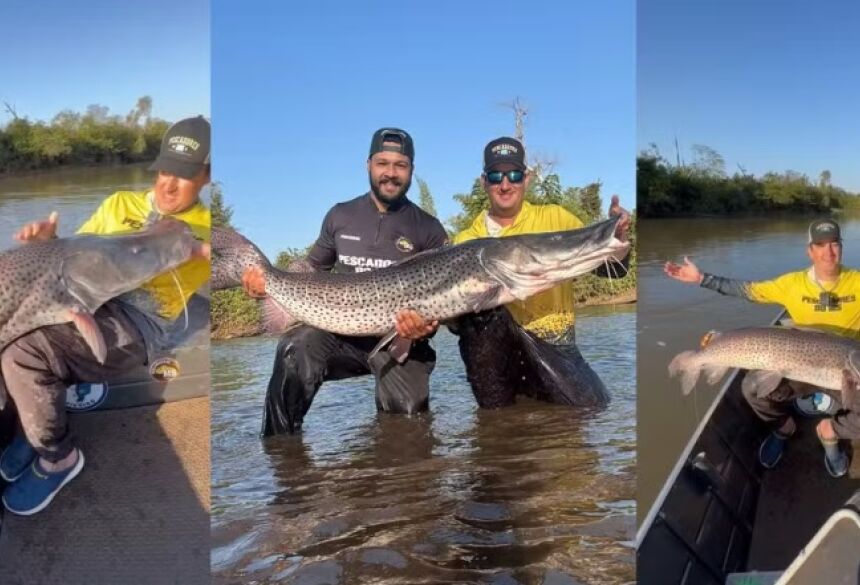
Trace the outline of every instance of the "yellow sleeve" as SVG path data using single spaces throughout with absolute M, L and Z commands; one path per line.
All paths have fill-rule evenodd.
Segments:
M 76 232 L 78 234 L 105 234 L 108 222 L 106 220 L 109 215 L 109 209 L 113 204 L 118 194 L 114 194 L 103 201 L 92 215 L 80 226 Z
M 792 278 L 793 274 L 787 274 L 772 280 L 751 282 L 748 284 L 748 296 L 749 300 L 760 303 L 765 303 L 786 304 L 787 300 L 787 290 L 788 281 Z
M 583 222 L 576 216 L 563 207 L 557 205 L 549 206 L 554 216 L 553 221 L 554 226 L 557 226 L 557 231 L 565 230 L 578 229 L 584 227 Z

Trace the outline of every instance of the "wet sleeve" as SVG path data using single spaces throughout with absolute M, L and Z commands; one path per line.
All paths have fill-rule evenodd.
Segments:
M 306 259 L 315 270 L 322 271 L 331 271 L 336 261 L 337 257 L 335 242 L 334 215 L 336 208 L 332 208 L 327 214 L 325 218 L 318 238 L 311 248 Z
M 785 297 L 780 279 L 756 282 L 743 280 L 732 279 L 711 274 L 705 273 L 700 286 L 728 296 L 734 296 L 758 303 L 781 303 Z

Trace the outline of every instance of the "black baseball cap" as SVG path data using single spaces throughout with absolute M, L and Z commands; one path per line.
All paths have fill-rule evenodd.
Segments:
M 488 171 L 497 164 L 510 164 L 522 171 L 526 171 L 525 156 L 525 150 L 521 142 L 513 138 L 507 137 L 500 137 L 488 143 L 484 150 L 484 172 Z
M 189 180 L 210 164 L 210 141 L 211 129 L 210 122 L 202 116 L 198 116 L 181 120 L 173 124 L 166 132 L 162 140 L 159 156 L 148 169 L 158 171 L 165 171 Z
M 405 155 L 414 163 L 414 146 L 411 136 L 403 130 L 396 128 L 382 128 L 374 132 L 371 143 L 368 158 L 371 158 L 374 154 L 385 151 L 388 152 L 397 152 Z M 386 142 L 395 144 L 383 144 Z
M 841 234 L 839 225 L 833 219 L 820 219 L 812 222 L 808 229 L 808 234 L 809 244 L 832 240 L 841 241 Z

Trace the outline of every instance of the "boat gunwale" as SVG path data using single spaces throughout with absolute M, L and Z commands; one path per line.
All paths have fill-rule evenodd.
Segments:
M 709 422 L 714 412 L 725 396 L 728 390 L 741 372 L 741 368 L 735 368 L 717 394 L 682 452 L 641 524 L 636 535 L 636 546 L 637 550 L 641 547 L 659 512 L 665 503 L 669 493 L 674 486 L 689 458 L 695 445 Z M 784 308 L 771 323 L 770 326 L 776 326 L 785 318 L 787 312 Z

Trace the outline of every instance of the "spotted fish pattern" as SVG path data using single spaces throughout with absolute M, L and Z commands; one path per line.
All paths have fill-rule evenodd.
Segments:
M 300 321 L 321 329 L 346 335 L 383 335 L 392 329 L 395 314 L 402 309 L 414 309 L 426 320 L 445 320 L 459 315 L 484 310 L 518 299 L 523 299 L 626 255 L 629 245 L 614 238 L 618 217 L 581 229 L 562 232 L 479 239 L 420 253 L 389 267 L 363 273 L 285 272 L 273 268 L 256 246 L 234 231 L 218 228 L 212 229 L 212 288 L 216 289 L 238 285 L 245 268 L 259 265 L 266 273 L 266 292 L 281 308 Z
M 199 246 L 188 226 L 182 222 L 167 218 L 141 232 L 117 236 L 84 235 L 61 239 L 31 242 L 0 253 L 0 351 L 20 336 L 43 326 L 73 321 L 88 322 L 99 307 L 112 298 L 133 290 L 160 273 L 170 270 L 188 260 Z
M 775 389 L 782 378 L 803 382 L 825 389 L 843 391 L 844 371 L 849 371 L 860 380 L 860 342 L 851 339 L 822 332 L 781 327 L 741 328 L 721 333 L 711 332 L 703 340 L 703 347 L 697 351 L 688 351 L 678 354 L 669 365 L 670 376 L 681 375 L 682 391 L 687 395 L 693 388 L 703 372 L 709 384 L 716 384 L 729 369 L 736 368 L 751 370 L 744 379 L 744 384 L 753 385 L 756 395 L 765 396 Z

